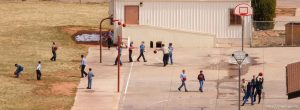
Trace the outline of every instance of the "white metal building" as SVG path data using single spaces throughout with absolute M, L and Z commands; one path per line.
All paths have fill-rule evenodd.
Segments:
M 129 37 L 133 42 L 145 41 L 146 43 L 160 41 L 167 43 L 171 42 L 180 47 L 213 47 L 224 44 L 225 45 L 229 44 L 230 45 L 239 44 L 242 32 L 242 20 L 240 16 L 234 15 L 234 9 L 238 4 L 245 3 L 251 5 L 251 0 L 112 0 L 110 7 L 110 14 L 114 16 L 114 18 L 126 23 L 129 26 L 122 30 L 123 37 Z M 251 36 L 251 16 L 245 17 L 245 42 L 249 44 Z

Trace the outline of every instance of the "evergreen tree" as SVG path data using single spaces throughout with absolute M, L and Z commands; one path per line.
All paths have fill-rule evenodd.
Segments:
M 259 21 L 273 21 L 273 20 L 276 16 L 276 12 L 275 14 L 276 8 L 276 0 L 252 0 L 252 5 L 254 12 L 254 20 Z
M 276 12 L 275 14 L 276 8 L 276 0 L 252 0 L 252 4 L 251 4 L 253 8 L 253 17 L 254 21 L 274 21 L 275 16 L 276 18 Z M 254 25 L 256 28 L 257 29 L 262 30 L 273 29 L 274 27 L 274 23 L 272 22 L 255 22 Z

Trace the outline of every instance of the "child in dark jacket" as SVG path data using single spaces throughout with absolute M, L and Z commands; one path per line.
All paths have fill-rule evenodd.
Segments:
M 200 85 L 199 91 L 202 92 L 203 92 L 203 87 L 205 79 L 205 77 L 202 70 L 201 69 L 199 76 L 198 74 L 198 78 Z

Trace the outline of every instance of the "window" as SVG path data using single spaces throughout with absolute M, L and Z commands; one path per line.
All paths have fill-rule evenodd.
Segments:
M 234 9 L 229 9 L 230 13 L 229 17 L 230 15 L 230 25 L 241 25 L 242 24 L 241 21 L 241 17 L 239 16 L 234 14 Z

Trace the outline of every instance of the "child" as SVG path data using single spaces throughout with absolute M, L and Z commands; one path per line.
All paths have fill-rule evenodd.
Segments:
M 15 64 L 15 67 L 17 67 L 16 71 L 13 73 L 17 76 L 14 77 L 19 78 L 19 76 L 24 69 L 21 65 L 17 64 Z
M 41 80 L 41 61 L 38 61 L 38 64 L 36 70 L 37 76 L 37 80 Z
M 187 92 L 189 91 L 187 90 L 185 82 L 186 82 L 187 78 L 185 71 L 186 70 L 182 70 L 182 73 L 180 75 L 180 79 L 182 83 L 181 84 L 178 89 L 180 92 L 181 90 L 181 88 L 184 87 L 186 93 Z
M 142 57 L 143 57 L 144 62 L 147 62 L 147 60 L 146 60 L 144 55 L 145 49 L 144 41 L 143 40 L 140 46 L 140 54 L 138 58 L 137 59 L 138 63 L 141 56 Z
M 89 68 L 88 77 L 88 85 L 87 89 L 91 89 L 92 87 L 92 77 L 94 77 L 94 73 L 93 75 L 92 70 L 93 69 Z
M 133 46 L 133 42 L 131 42 L 129 48 L 129 62 L 133 62 L 132 56 L 133 50 L 135 47 Z
M 173 63 L 173 52 L 174 48 L 172 47 L 172 43 L 169 43 L 169 48 L 168 46 L 169 52 L 169 58 L 172 65 Z

